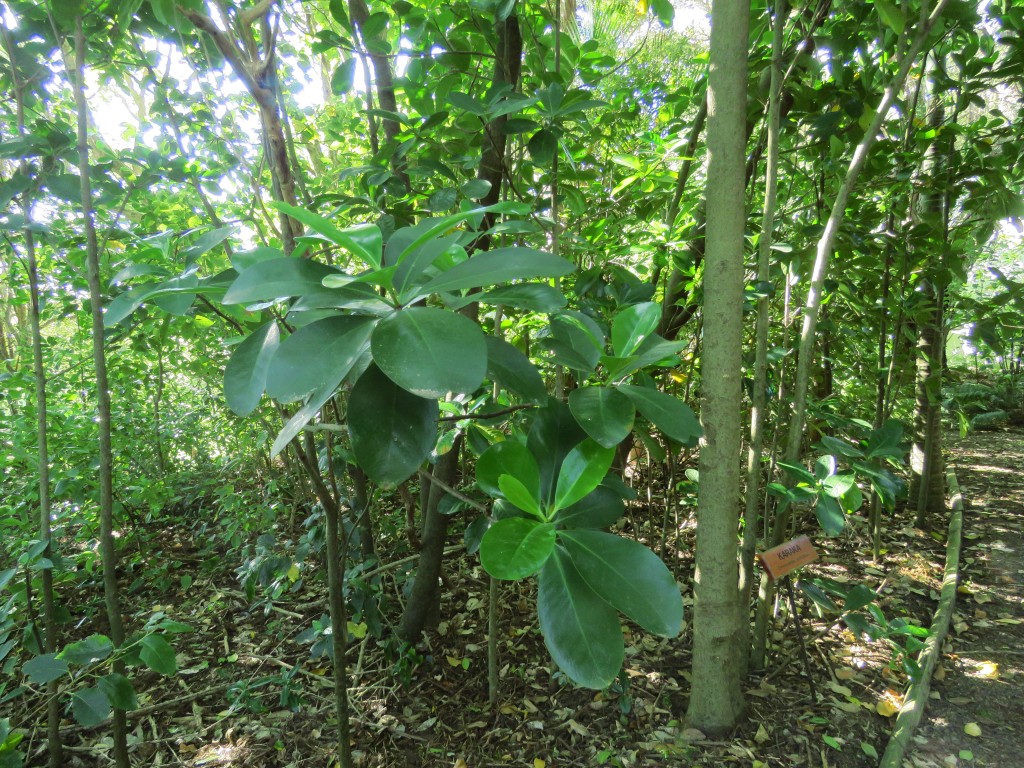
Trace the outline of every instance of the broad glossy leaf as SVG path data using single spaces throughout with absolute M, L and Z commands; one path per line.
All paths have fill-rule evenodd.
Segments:
M 817 478 L 802 465 L 779 461 L 779 466 L 785 470 L 789 474 L 798 481 L 806 484 L 810 486 L 816 486 Z
M 331 297 L 331 290 L 324 287 L 322 283 L 325 277 L 338 274 L 338 270 L 330 266 L 306 259 L 285 257 L 263 261 L 255 264 L 241 273 L 228 289 L 223 298 L 225 305 L 278 300 L 283 298 L 301 296 L 316 296 L 328 301 Z
M 698 419 L 690 407 L 678 398 L 660 391 L 635 385 L 619 385 L 620 391 L 632 400 L 638 411 L 671 440 L 688 447 L 695 446 L 702 432 Z
M 270 362 L 266 382 L 266 391 L 269 396 L 283 402 L 290 402 L 304 398 L 314 391 L 332 383 L 336 387 L 349 372 L 367 348 L 375 320 L 369 318 L 352 316 L 338 316 L 315 322 L 301 328 L 282 342 Z
M 446 217 L 423 220 L 412 228 L 417 234 L 413 239 L 401 238 L 401 251 L 396 251 L 390 239 L 387 248 L 386 264 L 397 264 L 410 252 L 437 236 L 447 232 L 465 221 L 481 218 L 487 212 L 524 215 L 530 211 L 529 207 L 516 201 L 505 201 L 487 206 L 481 206 L 464 210 Z
M 484 535 L 480 548 L 481 562 L 489 574 L 498 579 L 515 580 L 527 577 L 537 572 L 553 552 L 555 543 L 555 525 L 528 518 L 508 518 L 494 523 Z
M 383 486 L 395 486 L 409 478 L 426 460 L 434 446 L 437 431 L 438 405 L 435 400 L 418 397 L 398 386 L 375 366 L 370 366 L 354 385 L 348 402 L 348 420 L 352 449 L 358 464 L 371 479 Z
M 430 240 L 403 256 L 401 260 L 394 268 L 394 273 L 391 283 L 399 295 L 399 300 L 403 305 L 411 301 L 410 296 L 415 296 L 419 290 L 415 283 L 419 282 L 427 270 L 445 253 L 451 248 L 457 247 L 461 236 L 461 232 L 451 235 Z
M 108 636 L 96 634 L 87 637 L 82 640 L 70 643 L 59 654 L 60 658 L 72 664 L 86 665 L 101 661 L 110 656 L 114 649 L 113 643 Z
M 590 386 L 574 390 L 569 395 L 568 401 L 572 414 L 588 435 L 604 447 L 614 447 L 629 435 L 632 429 L 636 410 L 631 400 L 616 389 L 609 387 Z
M 498 479 L 498 485 L 502 495 L 505 499 L 516 507 L 539 519 L 544 517 L 538 498 L 520 479 L 508 474 L 503 474 Z
M 604 478 L 614 458 L 615 451 L 614 447 L 606 448 L 589 438 L 573 448 L 564 459 L 560 468 L 556 488 L 554 506 L 555 510 L 566 508 L 576 503 L 596 488 Z
M 21 669 L 28 678 L 30 682 L 36 685 L 42 685 L 58 679 L 68 673 L 69 667 L 67 661 L 57 658 L 54 653 L 37 656 L 25 663 Z
M 642 342 L 634 354 L 627 357 L 602 357 L 601 362 L 605 367 L 609 380 L 621 380 L 633 373 L 653 365 L 674 365 L 678 362 L 677 353 L 685 346 L 685 342 L 677 341 L 668 341 L 655 334 L 651 334 Z
M 565 456 L 586 437 L 586 433 L 581 429 L 571 413 L 568 406 L 553 398 L 549 398 L 547 405 L 537 410 L 527 438 L 527 447 L 536 461 L 540 471 L 541 489 L 541 498 L 545 500 L 553 499 L 555 482 L 560 467 Z
M 531 248 L 513 246 L 478 253 L 465 261 L 442 273 L 414 291 L 403 300 L 408 301 L 435 293 L 456 291 L 496 285 L 514 280 L 557 277 L 567 275 L 575 270 L 575 265 L 561 257 Z
M 613 351 L 616 356 L 625 357 L 633 354 L 638 348 L 657 328 L 661 318 L 661 308 L 659 304 L 652 302 L 646 302 L 627 307 L 616 314 L 612 324 L 611 334 Z
M 558 146 L 558 139 L 554 132 L 546 128 L 543 128 L 535 133 L 530 139 L 527 146 L 528 151 L 535 164 L 539 166 L 546 167 L 551 164 Z
M 528 401 L 539 403 L 545 402 L 548 396 L 544 382 L 538 370 L 524 353 L 504 340 L 488 335 L 485 339 L 487 347 L 487 376 L 491 380 L 519 395 Z
M 178 669 L 173 648 L 160 634 L 149 634 L 140 639 L 140 659 L 149 668 L 159 673 L 167 676 L 174 675 Z
M 224 383 L 225 398 L 230 409 L 239 416 L 245 416 L 255 409 L 264 391 L 269 365 L 279 345 L 280 332 L 276 321 L 270 321 L 251 334 L 240 344 L 236 347 L 225 368 Z
M 98 679 L 97 683 L 98 687 L 106 696 L 112 706 L 120 710 L 130 711 L 138 708 L 138 700 L 130 681 L 122 674 L 112 672 Z
M 540 481 L 539 471 L 536 461 L 531 453 L 522 443 L 510 438 L 491 445 L 480 455 L 476 465 L 476 481 L 481 490 L 493 497 L 499 497 L 503 495 L 500 489 L 499 481 L 500 475 L 507 474 L 521 481 L 534 496 L 539 496 Z
M 855 476 L 852 474 L 834 474 L 825 478 L 822 483 L 822 487 L 827 495 L 837 499 L 842 497 L 855 485 Z
M 472 555 L 478 552 L 482 542 L 482 538 L 493 523 L 492 519 L 486 515 L 481 515 L 466 527 L 463 538 L 464 544 L 467 554 Z
M 331 242 L 348 250 L 374 268 L 380 268 L 383 239 L 381 231 L 376 225 L 366 224 L 346 229 L 340 229 L 330 220 L 311 212 L 281 202 L 273 201 L 271 206 L 299 221 Z
M 625 508 L 622 497 L 610 488 L 604 485 L 600 485 L 578 502 L 565 509 L 559 511 L 553 521 L 563 528 L 577 528 L 600 529 L 610 526 L 624 514 Z
M 864 453 L 863 451 L 844 440 L 830 436 L 823 436 L 821 440 L 821 444 L 827 452 L 840 455 L 849 458 L 864 458 Z
M 621 626 L 615 609 L 592 590 L 579 574 L 565 550 L 556 546 L 553 554 L 545 563 L 538 577 L 538 615 L 540 627 L 551 656 L 566 675 L 580 686 L 596 689 L 606 688 L 617 676 L 623 663 L 624 649 Z
M 379 321 L 371 336 L 371 349 L 374 361 L 385 374 L 401 387 L 421 397 L 442 398 L 449 392 L 470 393 L 477 389 L 484 380 L 487 364 L 487 348 L 483 332 L 472 320 L 460 314 L 430 307 L 411 307 L 397 312 Z
M 815 514 L 823 530 L 830 536 L 835 536 L 842 532 L 845 526 L 845 514 L 836 499 L 822 494 L 818 499 L 815 506 Z
M 98 688 L 91 687 L 75 691 L 72 695 L 71 705 L 73 717 L 82 727 L 91 727 L 101 724 L 111 714 L 111 706 L 106 694 Z
M 285 258 L 284 252 L 279 249 L 265 246 L 261 246 L 249 251 L 235 251 L 230 258 L 231 263 L 234 269 L 240 273 L 260 262 L 275 259 Z
M 566 306 L 567 301 L 562 292 L 552 286 L 542 283 L 521 283 L 492 289 L 480 294 L 473 294 L 466 299 L 495 305 L 500 304 L 507 307 L 547 314 L 557 312 Z
M 648 548 L 634 541 L 603 531 L 575 529 L 559 531 L 559 539 L 582 577 L 599 596 L 648 631 L 667 637 L 674 637 L 680 632 L 683 615 L 682 599 L 672 574 L 660 559 Z
M 303 405 L 296 410 L 277 436 L 271 450 L 271 456 L 273 457 L 280 453 L 291 441 L 316 415 L 327 401 L 333 396 L 337 389 L 337 384 L 328 381 L 320 388 L 311 393 Z

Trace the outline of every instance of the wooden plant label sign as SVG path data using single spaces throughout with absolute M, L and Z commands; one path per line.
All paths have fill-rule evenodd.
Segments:
M 804 535 L 759 554 L 758 559 L 770 578 L 774 581 L 799 567 L 816 560 L 818 555 L 808 537 Z

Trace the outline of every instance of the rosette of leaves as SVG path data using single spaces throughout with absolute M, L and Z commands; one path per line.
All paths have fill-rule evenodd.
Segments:
M 240 416 L 252 412 L 265 394 L 283 404 L 295 404 L 271 451 L 277 455 L 343 387 L 350 387 L 346 419 L 354 459 L 373 481 L 393 487 L 411 476 L 435 447 L 439 398 L 474 393 L 489 376 L 527 401 L 543 401 L 546 395 L 541 377 L 529 359 L 512 345 L 486 336 L 478 324 L 458 310 L 475 301 L 529 311 L 552 311 L 566 304 L 561 292 L 539 279 L 562 277 L 575 270 L 573 263 L 544 251 L 514 245 L 470 254 L 466 249 L 480 236 L 479 225 L 486 213 L 523 214 L 527 210 L 517 202 L 470 208 L 446 217 L 425 219 L 386 235 L 376 223 L 340 229 L 331 219 L 278 202 L 275 207 L 303 223 L 308 231 L 290 257 L 270 246 L 232 255 L 231 268 L 203 281 L 196 277 L 198 262 L 192 259 L 187 276 L 144 284 L 121 295 L 107 308 L 107 325 L 117 324 L 147 301 L 173 296 L 192 301 L 199 292 L 209 301 L 219 300 L 227 314 L 242 325 L 272 307 L 286 306 L 285 323 L 275 317 L 253 328 L 234 348 L 225 372 L 224 387 L 228 406 Z M 120 280 L 154 273 L 143 264 L 130 264 L 121 270 Z M 228 235 L 220 229 L 193 249 L 204 252 Z
M 611 684 L 622 667 L 624 648 L 619 612 L 652 633 L 671 638 L 680 632 L 683 608 L 681 596 L 672 574 L 654 553 L 637 542 L 604 530 L 624 513 L 623 501 L 608 473 L 614 457 L 614 448 L 603 446 L 582 431 L 566 406 L 552 400 L 538 412 L 524 443 L 512 438 L 492 445 L 479 458 L 476 477 L 478 486 L 496 500 L 494 519 L 484 534 L 479 549 L 482 565 L 494 578 L 512 580 L 538 576 L 538 622 L 550 653 L 564 673 L 580 686 L 601 689 Z
M 688 447 L 693 447 L 702 432 L 697 417 L 683 401 L 650 385 L 628 382 L 643 370 L 677 363 L 677 354 L 683 346 L 682 342 L 665 340 L 655 332 L 661 317 L 661 306 L 653 302 L 641 302 L 620 308 L 611 320 L 609 339 L 598 322 L 584 312 L 564 311 L 551 316 L 548 335 L 541 344 L 552 353 L 554 361 L 573 370 L 578 378 L 588 384 L 572 391 L 567 398 L 572 414 L 588 436 L 604 447 L 615 447 L 636 429 L 636 417 L 638 413 L 670 440 Z M 639 429 L 638 434 L 649 444 L 649 436 Z

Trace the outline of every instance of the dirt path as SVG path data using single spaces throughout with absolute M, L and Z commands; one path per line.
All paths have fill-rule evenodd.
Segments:
M 925 715 L 915 737 L 916 748 L 903 765 L 918 768 L 968 766 L 1010 768 L 1024 768 L 1024 432 L 977 432 L 962 440 L 953 438 L 947 443 L 965 502 L 964 537 L 956 612 Z

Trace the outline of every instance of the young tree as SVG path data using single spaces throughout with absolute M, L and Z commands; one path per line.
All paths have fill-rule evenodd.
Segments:
M 740 456 L 741 344 L 744 274 L 745 199 L 745 162 L 748 0 L 715 0 L 712 7 L 711 51 L 708 84 L 708 160 L 706 260 L 701 416 L 704 433 L 700 452 L 692 684 L 687 719 L 691 725 L 707 733 L 721 733 L 733 727 L 743 711 L 742 678 L 745 671 L 746 651 L 744 624 L 746 602 L 739 589 L 737 534 L 740 492 Z

